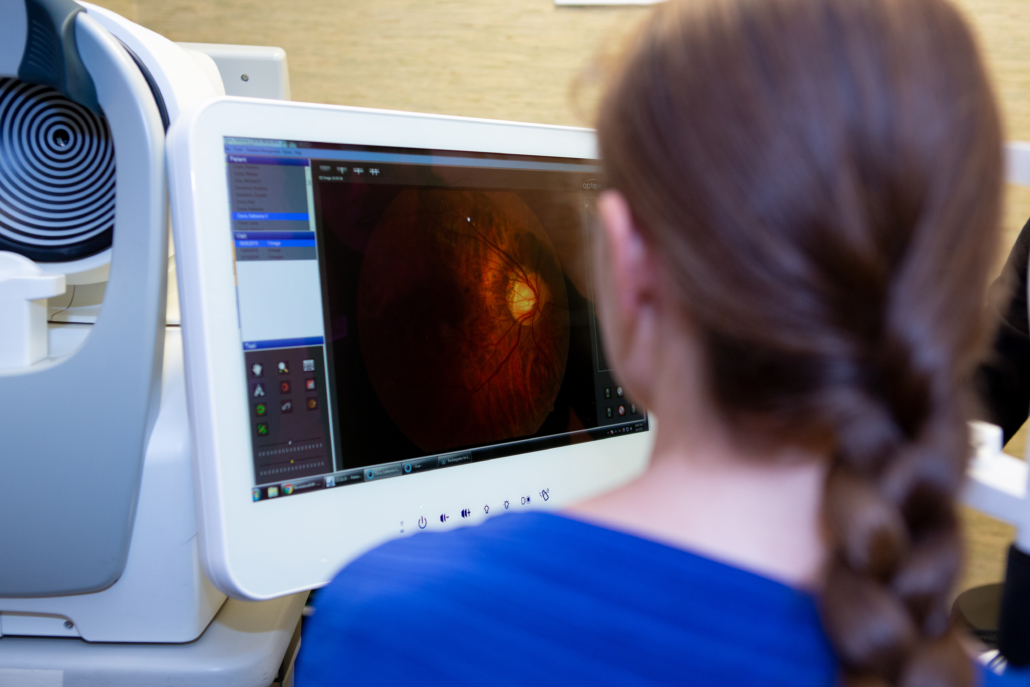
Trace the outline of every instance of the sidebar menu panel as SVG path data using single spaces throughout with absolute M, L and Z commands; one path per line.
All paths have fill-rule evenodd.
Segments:
M 231 154 L 227 156 L 240 324 L 247 369 L 247 392 L 251 418 L 256 485 L 324 474 L 334 470 L 323 322 L 317 243 L 310 204 L 310 168 L 307 160 Z

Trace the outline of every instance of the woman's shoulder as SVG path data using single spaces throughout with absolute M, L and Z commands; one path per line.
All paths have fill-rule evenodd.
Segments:
M 591 604 L 608 604 L 617 598 L 636 613 L 683 620 L 684 613 L 705 618 L 706 623 L 718 623 L 718 617 L 760 617 L 805 627 L 819 620 L 812 596 L 775 581 L 681 549 L 565 517 L 542 513 L 500 516 L 481 525 L 438 533 L 421 533 L 384 544 L 349 564 L 319 596 L 319 605 L 334 604 L 353 612 L 372 604 L 381 613 L 387 605 L 400 604 L 407 614 L 424 603 L 449 600 L 475 599 L 479 607 L 494 606 L 511 610 L 513 600 L 525 599 L 565 606 L 578 599 L 580 612 L 592 610 Z
M 336 665 L 369 652 L 377 654 L 398 641 L 408 647 L 368 679 L 400 678 L 408 668 L 456 685 L 498 677 L 531 663 L 555 677 L 606 684 L 679 682 L 685 671 L 720 684 L 800 684 L 831 684 L 835 667 L 811 597 L 776 582 L 672 547 L 555 515 L 535 514 L 501 516 L 480 526 L 433 534 L 424 533 L 383 545 L 350 564 L 320 594 L 305 634 L 300 673 L 317 685 L 316 672 L 330 678 L 318 665 Z

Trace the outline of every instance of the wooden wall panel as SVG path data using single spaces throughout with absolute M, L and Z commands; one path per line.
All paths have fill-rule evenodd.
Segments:
M 571 78 L 589 59 L 597 47 L 610 40 L 617 40 L 643 13 L 640 9 L 558 10 L 547 0 L 528 0 L 473 2 L 458 0 L 309 0 L 297 2 L 241 0 L 212 2 L 200 0 L 135 0 L 135 19 L 173 40 L 278 45 L 287 51 L 295 100 L 571 125 L 584 124 L 572 111 L 568 95 Z
M 645 9 L 558 9 L 546 0 L 100 0 L 98 2 L 176 41 L 277 45 L 287 50 L 294 100 L 571 125 L 589 125 L 573 108 L 569 88 L 574 76 L 587 67 L 598 50 L 621 40 L 644 15 Z M 1009 139 L 1030 140 L 1030 9 L 1025 0 L 956 0 L 971 22 L 980 38 L 1004 113 Z M 968 510 L 963 517 L 970 540 L 965 587 L 1002 578 L 1005 548 L 1012 537 L 1012 528 Z M 1006 207 L 1006 239 L 998 266 L 1030 212 L 1030 188 L 1009 188 Z M 1027 442 L 1022 433 L 1007 449 L 1022 457 Z
M 1030 8 L 1024 0 L 955 0 L 957 5 L 963 9 L 976 31 L 993 76 L 996 89 L 1003 106 L 1010 139 L 1030 140 Z

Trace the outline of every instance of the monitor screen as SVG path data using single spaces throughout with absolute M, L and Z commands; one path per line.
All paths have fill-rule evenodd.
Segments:
M 592 302 L 589 224 L 599 187 L 599 163 L 589 160 L 255 139 L 225 138 L 240 331 L 243 343 L 252 434 L 255 502 L 413 474 L 648 430 L 647 413 L 624 394 L 606 363 Z

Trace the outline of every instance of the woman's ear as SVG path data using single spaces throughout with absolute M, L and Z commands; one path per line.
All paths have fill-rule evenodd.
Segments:
M 652 247 L 640 232 L 628 203 L 619 191 L 605 191 L 598 200 L 598 209 L 602 233 L 595 259 L 595 279 L 599 314 L 608 356 L 622 382 L 632 388 L 635 376 L 648 374 L 641 367 L 650 364 L 658 332 L 659 266 Z

